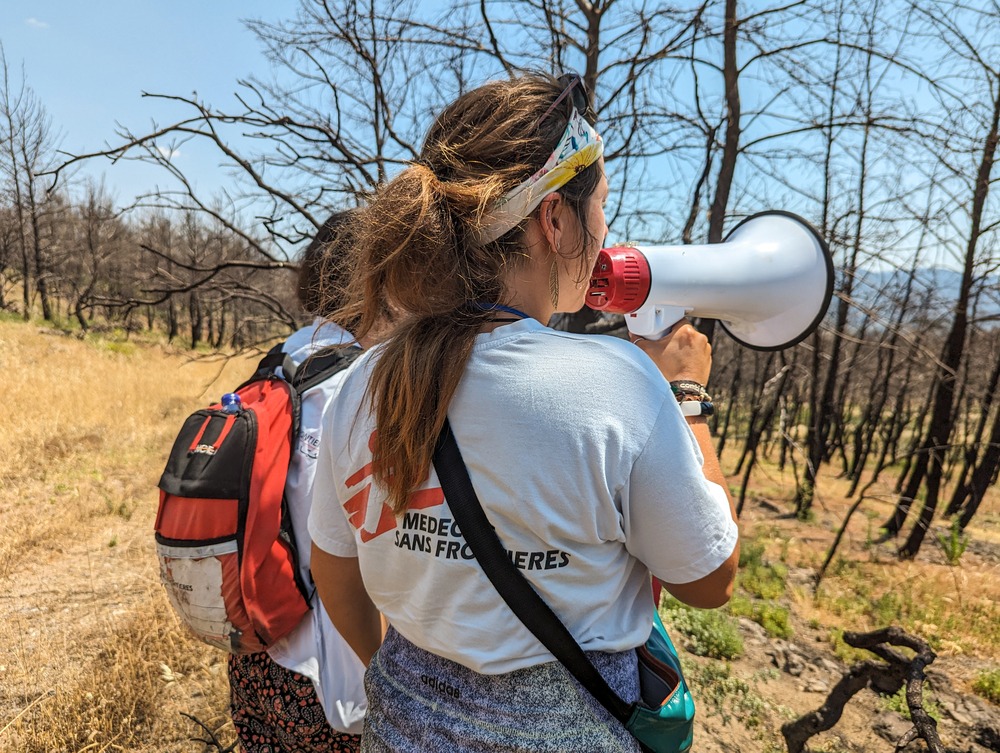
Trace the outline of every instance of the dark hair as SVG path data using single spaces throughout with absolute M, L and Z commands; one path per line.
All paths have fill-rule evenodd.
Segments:
M 563 135 L 574 106 L 572 97 L 565 97 L 546 115 L 565 87 L 552 76 L 536 74 L 486 84 L 461 96 L 438 116 L 425 139 L 419 160 L 377 191 L 358 222 L 357 261 L 352 272 L 348 302 L 335 314 L 338 320 L 355 319 L 359 338 L 379 325 L 379 317 L 389 303 L 405 317 L 384 345 L 367 390 L 378 428 L 372 455 L 374 478 L 388 490 L 389 502 L 397 513 L 406 509 L 409 494 L 427 478 L 434 446 L 479 329 L 492 313 L 475 308 L 474 302 L 506 303 L 503 282 L 509 270 L 525 263 L 524 232 L 527 220 L 492 242 L 479 246 L 476 241 L 483 216 L 504 194 L 537 171 L 545 162 Z M 595 163 L 576 175 L 558 191 L 580 220 L 585 237 L 578 252 L 582 280 L 587 276 L 585 249 L 593 235 L 586 226 L 584 205 L 599 183 L 602 173 Z
M 313 316 L 328 316 L 343 305 L 345 288 L 347 283 L 350 248 L 353 243 L 352 222 L 357 221 L 357 210 L 334 211 L 317 232 L 305 250 L 299 263 L 297 279 L 297 297 L 304 310 Z

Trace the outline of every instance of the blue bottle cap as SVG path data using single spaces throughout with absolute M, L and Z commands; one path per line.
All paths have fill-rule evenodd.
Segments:
M 238 413 L 242 408 L 242 400 L 238 393 L 227 393 L 222 396 L 220 403 L 223 411 L 231 413 Z

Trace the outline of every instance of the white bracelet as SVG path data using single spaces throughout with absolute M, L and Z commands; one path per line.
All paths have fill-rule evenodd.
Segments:
M 709 416 L 714 415 L 714 406 L 712 402 L 704 401 L 691 400 L 679 402 L 679 405 L 682 415 L 686 417 Z

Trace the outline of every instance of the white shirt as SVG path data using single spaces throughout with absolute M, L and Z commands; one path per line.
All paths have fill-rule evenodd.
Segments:
M 703 478 L 701 453 L 664 378 L 645 354 L 624 339 L 557 332 L 529 319 L 479 335 L 447 413 L 481 504 L 511 558 L 585 650 L 624 651 L 646 642 L 652 626 L 651 572 L 668 583 L 688 583 L 714 572 L 731 554 L 739 536 L 723 489 Z M 376 606 L 402 635 L 420 647 L 482 673 L 504 673 L 554 659 L 504 604 L 479 566 L 454 523 L 433 469 L 402 518 L 393 517 L 380 487 L 371 484 L 369 438 L 375 426 L 364 395 L 368 370 L 380 352 L 376 347 L 350 367 L 340 394 L 324 418 L 325 441 L 317 463 L 310 532 L 317 546 L 338 557 L 358 557 L 364 583 Z
M 292 632 L 269 649 L 269 656 L 281 666 L 309 677 L 313 683 L 330 725 L 339 731 L 360 734 L 367 705 L 363 685 L 364 666 L 333 625 L 315 592 L 310 602 L 312 609 Z M 310 572 L 311 546 L 307 523 L 313 492 L 313 481 L 323 428 L 321 421 L 324 411 L 341 387 L 346 371 L 341 371 L 305 393 L 301 402 L 300 433 L 292 454 L 286 481 L 286 491 L 295 539 L 298 549 L 300 573 L 305 584 L 312 589 Z M 335 324 L 317 318 L 313 324 L 296 331 L 285 342 L 283 349 L 298 366 L 312 353 L 322 348 L 352 342 L 354 337 Z

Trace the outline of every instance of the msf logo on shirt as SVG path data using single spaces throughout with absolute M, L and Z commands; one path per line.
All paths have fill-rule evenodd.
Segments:
M 369 502 L 371 490 L 372 463 L 369 462 L 346 479 L 345 486 L 350 489 L 366 481 L 364 485 L 345 502 L 343 506 L 350 524 L 358 530 L 361 542 L 366 543 L 377 537 L 394 530 L 397 526 L 397 520 L 390 506 L 384 502 L 381 503 L 378 517 L 373 526 L 369 523 Z M 408 510 L 424 509 L 441 505 L 444 501 L 444 495 L 440 487 L 418 490 L 409 495 Z M 371 433 L 368 443 L 369 449 L 374 452 L 376 432 Z

